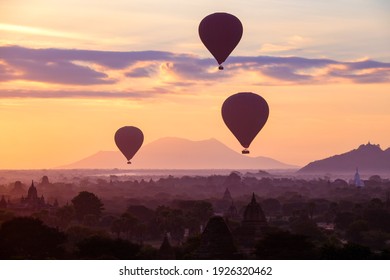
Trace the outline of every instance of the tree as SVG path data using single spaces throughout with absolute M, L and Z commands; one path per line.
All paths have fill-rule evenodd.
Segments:
M 73 226 L 71 226 L 66 229 L 66 233 L 68 240 L 68 242 L 72 244 L 73 245 L 83 240 L 93 236 L 97 236 L 108 237 L 108 232 L 94 228 L 93 228 L 77 225 Z
M 156 215 L 155 222 L 159 229 L 161 233 L 165 233 L 169 232 L 174 240 L 179 242 L 183 238 L 184 232 L 184 224 L 185 218 L 182 211 L 177 209 L 172 209 L 166 206 L 158 206 L 156 210 Z
M 4 259 L 45 259 L 60 258 L 63 252 L 61 249 L 60 245 L 64 243 L 66 239 L 65 235 L 54 228 L 44 225 L 42 221 L 38 219 L 30 217 L 18 217 L 11 220 L 4 222 L 0 230 L 0 257 Z
M 131 215 L 139 220 L 139 221 L 147 223 L 152 220 L 153 220 L 155 214 L 154 211 L 148 208 L 143 205 L 129 205 L 127 209 L 127 212 L 131 214 Z
M 353 213 L 349 212 L 341 212 L 337 214 L 334 221 L 336 228 L 342 230 L 346 230 L 351 223 L 355 220 L 355 216 Z
M 261 203 L 262 208 L 266 215 L 275 215 L 280 213 L 281 209 L 281 205 L 279 201 L 277 199 L 273 198 L 270 198 L 263 200 Z
M 348 243 L 343 246 L 337 244 L 325 243 L 320 249 L 321 259 L 332 260 L 364 260 L 373 259 L 374 256 L 369 247 L 364 246 L 359 244 L 352 243 Z M 386 251 L 383 251 L 379 257 L 386 259 Z
M 75 211 L 73 206 L 69 205 L 65 205 L 57 209 L 56 214 L 57 219 L 58 217 L 59 223 L 59 227 L 62 229 L 66 229 L 74 217 L 75 215 Z
M 185 225 L 188 228 L 193 232 L 197 233 L 197 230 L 199 230 L 201 225 L 204 226 L 212 215 L 214 214 L 213 208 L 211 203 L 206 201 L 200 200 L 181 200 L 174 202 L 183 214 Z
M 140 250 L 140 246 L 125 240 L 119 239 L 112 240 L 111 238 L 99 236 L 92 236 L 88 238 L 81 241 L 77 244 L 79 251 L 79 256 L 84 259 L 136 259 L 138 254 Z
M 72 203 L 74 207 L 76 216 L 79 221 L 83 221 L 84 217 L 87 215 L 94 215 L 98 217 L 100 217 L 104 209 L 103 204 L 99 198 L 94 194 L 86 191 L 81 191 L 77 196 L 72 199 Z
M 269 232 L 263 239 L 259 241 L 255 247 L 255 255 L 260 259 L 288 260 L 316 259 L 318 258 L 317 254 L 316 254 L 314 245 L 309 240 L 307 236 L 293 234 L 289 232 L 285 231 Z
M 318 227 L 315 222 L 308 217 L 304 215 L 301 216 L 296 218 L 292 218 L 290 222 L 290 226 L 292 233 L 302 235 L 309 237 L 313 239 L 322 239 L 323 235 L 321 231 Z

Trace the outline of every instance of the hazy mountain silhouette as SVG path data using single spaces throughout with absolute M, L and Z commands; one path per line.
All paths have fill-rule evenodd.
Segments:
M 375 172 L 390 172 L 390 148 L 384 151 L 379 147 L 381 146 L 368 143 L 367 145 L 361 144 L 358 148 L 342 154 L 319 160 L 312 162 L 300 169 L 298 172 L 306 173 L 333 172 L 331 173 L 354 172 L 357 168 L 364 172 L 370 171 Z
M 132 165 L 127 166 L 125 157 L 118 151 L 102 151 L 81 160 L 58 168 L 70 168 L 74 169 L 89 168 L 99 168 L 103 169 L 116 168 L 153 169 L 284 169 L 297 168 L 297 166 L 289 165 L 267 157 L 252 157 L 241 155 L 241 153 L 234 151 L 215 139 L 211 139 L 198 141 L 193 141 L 180 138 L 169 137 L 162 138 L 143 146 L 132 160 Z

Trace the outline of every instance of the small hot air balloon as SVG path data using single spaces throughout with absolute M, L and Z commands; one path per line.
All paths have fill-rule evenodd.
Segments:
M 203 43 L 217 61 L 219 65 L 219 69 L 222 70 L 223 68 L 222 64 L 227 58 L 237 45 L 241 39 L 243 32 L 243 27 L 239 19 L 233 15 L 227 13 L 221 12 L 217 12 L 219 13 L 214 13 L 207 16 L 200 22 L 198 30 L 200 38 Z
M 126 163 L 131 164 L 131 162 L 130 161 L 143 144 L 144 136 L 142 132 L 139 128 L 132 126 L 124 126 L 117 130 L 114 137 L 116 145 L 129 162 Z
M 245 149 L 241 152 L 244 154 L 249 154 L 249 150 L 247 150 L 253 140 L 266 123 L 269 115 L 269 108 L 267 103 L 263 97 L 254 93 L 248 92 L 241 92 L 228 97 L 223 103 L 221 112 L 223 120 L 229 129 Z

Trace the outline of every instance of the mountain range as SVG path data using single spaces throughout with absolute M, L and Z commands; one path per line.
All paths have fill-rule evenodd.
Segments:
M 69 169 L 110 169 L 114 168 L 125 169 L 129 168 L 140 169 L 295 169 L 299 167 L 291 165 L 266 157 L 250 157 L 234 151 L 215 139 L 210 139 L 198 141 L 193 141 L 180 138 L 168 137 L 159 139 L 143 146 L 134 157 L 130 166 L 126 164 L 126 158 L 118 151 L 101 151 L 88 157 L 75 162 L 58 168 Z
M 333 173 L 354 172 L 357 167 L 360 171 L 367 172 L 390 172 L 390 148 L 383 151 L 379 145 L 369 143 L 360 145 L 358 148 L 342 154 L 333 156 L 312 162 L 300 169 L 297 173 L 325 173 L 323 172 Z

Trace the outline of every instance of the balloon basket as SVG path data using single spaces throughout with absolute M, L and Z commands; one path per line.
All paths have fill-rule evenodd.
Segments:
M 218 68 L 219 70 L 223 70 L 224 68 L 221 64 Z
M 131 163 L 130 159 L 128 162 L 127 160 L 127 164 L 131 164 Z
M 249 150 L 245 149 L 242 151 L 242 154 L 248 154 L 251 152 Z

